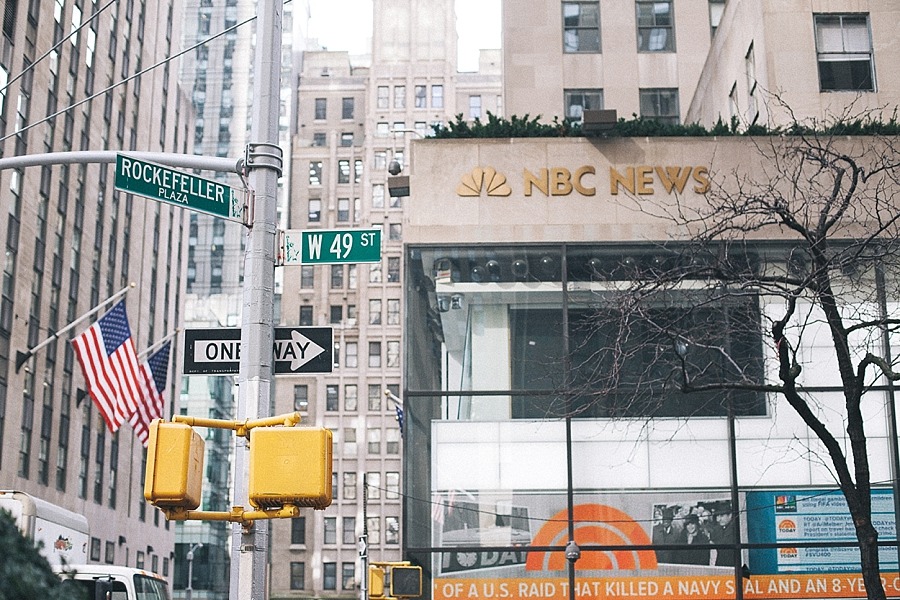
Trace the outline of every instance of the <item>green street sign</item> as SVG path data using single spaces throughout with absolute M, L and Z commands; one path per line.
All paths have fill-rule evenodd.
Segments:
M 381 261 L 381 229 L 341 229 L 339 230 L 303 230 L 285 231 L 284 242 L 284 265 L 377 263 Z
M 218 182 L 117 153 L 114 186 L 118 190 L 143 196 L 155 200 L 170 203 L 192 210 L 235 221 L 242 222 L 243 204 L 234 188 Z

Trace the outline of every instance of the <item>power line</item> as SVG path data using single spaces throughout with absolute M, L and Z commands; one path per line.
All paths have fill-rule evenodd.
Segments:
M 0 143 L 30 129 L 57 117 L 118 87 L 182 56 L 187 53 L 232 31 L 256 19 L 255 15 L 191 46 L 186 48 L 174 55 L 168 57 L 134 74 L 111 85 L 104 89 L 73 104 L 9 134 L 0 138 Z
M 110 0 L 107 4 L 92 14 L 90 18 L 77 28 L 73 30 L 56 44 L 36 60 L 32 62 L 22 71 L 17 75 L 8 81 L 6 85 L 0 88 L 0 96 L 3 96 L 11 84 L 18 80 L 35 68 L 35 66 L 57 49 L 72 37 L 77 35 L 81 30 L 88 25 L 106 9 L 118 0 Z

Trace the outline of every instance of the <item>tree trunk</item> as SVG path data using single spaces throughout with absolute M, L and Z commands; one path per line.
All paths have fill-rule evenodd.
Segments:
M 853 515 L 860 552 L 863 581 L 866 591 L 866 597 L 870 600 L 886 600 L 886 594 L 881 580 L 877 540 L 878 534 L 872 523 L 870 518 Z

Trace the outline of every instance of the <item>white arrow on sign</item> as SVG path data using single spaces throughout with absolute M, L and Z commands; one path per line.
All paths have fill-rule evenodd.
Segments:
M 292 340 L 277 340 L 275 345 L 276 361 L 291 361 L 290 370 L 295 371 L 321 354 L 326 351 L 325 349 L 294 329 L 291 333 Z

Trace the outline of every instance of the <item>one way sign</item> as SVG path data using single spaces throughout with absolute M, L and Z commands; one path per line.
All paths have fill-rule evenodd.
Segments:
M 331 373 L 333 368 L 333 329 L 329 327 L 275 327 L 274 374 L 294 374 Z M 224 329 L 186 329 L 183 374 L 224 375 L 235 375 L 239 374 L 240 354 L 240 328 Z

